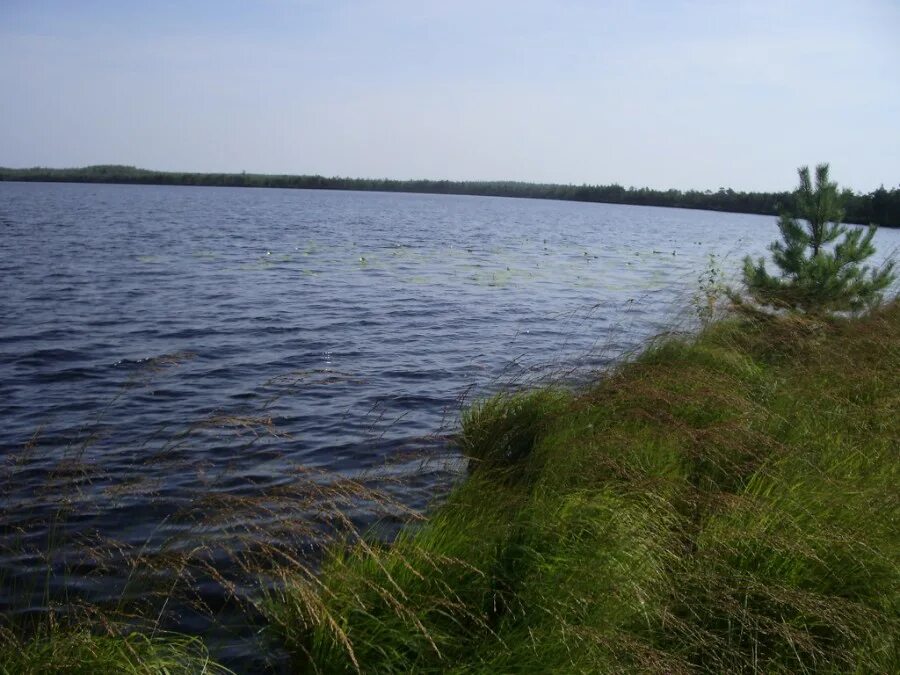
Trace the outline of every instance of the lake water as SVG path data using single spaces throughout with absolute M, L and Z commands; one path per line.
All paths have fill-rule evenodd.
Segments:
M 196 495 L 252 496 L 291 482 L 298 472 L 333 477 L 391 476 L 394 496 L 416 510 L 447 489 L 461 468 L 449 443 L 461 401 L 494 389 L 555 375 L 571 378 L 598 369 L 660 331 L 684 322 L 711 253 L 727 277 L 746 253 L 761 254 L 777 234 L 775 218 L 673 209 L 482 197 L 225 188 L 0 183 L 0 406 L 4 536 L 0 578 L 23 584 L 34 569 L 34 558 L 16 551 L 46 548 L 46 525 L 64 502 L 68 517 L 57 527 L 60 542 L 94 533 L 135 546 L 158 546 L 178 529 L 172 515 L 196 506 Z M 900 246 L 900 231 L 881 230 L 876 240 L 882 253 Z M 365 523 L 366 508 L 354 516 Z

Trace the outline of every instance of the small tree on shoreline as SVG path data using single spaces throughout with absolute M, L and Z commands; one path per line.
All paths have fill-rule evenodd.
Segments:
M 877 304 L 881 299 L 882 293 L 894 280 L 892 261 L 875 270 L 860 264 L 876 251 L 872 241 L 877 228 L 873 225 L 866 228 L 849 228 L 841 223 L 844 215 L 836 183 L 829 182 L 829 164 L 821 164 L 816 167 L 815 184 L 813 188 L 808 166 L 799 168 L 800 185 L 795 192 L 794 212 L 783 212 L 778 223 L 783 239 L 770 245 L 774 262 L 782 272 L 779 276 L 771 275 L 766 271 L 764 258 L 759 258 L 755 263 L 749 255 L 744 260 L 744 282 L 751 297 L 760 304 L 777 308 L 798 309 L 808 313 L 836 311 L 855 311 Z

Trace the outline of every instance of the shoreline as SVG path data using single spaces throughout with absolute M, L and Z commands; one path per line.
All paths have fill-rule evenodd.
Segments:
M 371 548 L 361 543 L 333 554 L 315 580 L 287 568 L 265 607 L 291 653 L 316 669 L 437 672 L 451 665 L 467 672 L 613 672 L 623 668 L 654 672 L 737 671 L 751 667 L 792 671 L 811 667 L 890 672 L 896 665 L 896 597 L 889 594 L 900 578 L 892 547 L 890 503 L 897 456 L 898 415 L 900 302 L 895 301 L 863 318 L 814 320 L 803 317 L 732 316 L 710 326 L 693 339 L 664 339 L 612 372 L 608 378 L 580 391 L 547 388 L 490 398 L 464 413 L 460 444 L 474 471 L 424 525 L 404 534 L 390 548 Z
M 407 180 L 329 177 L 318 175 L 287 175 L 168 172 L 106 165 L 71 169 L 49 169 L 41 168 L 15 169 L 0 167 L 0 182 L 27 182 L 261 188 L 338 190 L 365 192 L 456 195 L 519 198 L 688 209 L 716 212 L 774 216 L 792 200 L 791 193 L 736 192 L 732 189 L 713 191 L 638 188 L 615 185 L 582 185 L 544 184 L 514 181 Z M 845 222 L 864 225 L 873 223 L 881 227 L 900 227 L 900 189 L 888 190 L 881 188 L 871 193 L 844 195 L 848 205 Z
M 865 317 L 820 319 L 730 315 L 690 338 L 663 338 L 598 381 L 576 389 L 545 387 L 483 400 L 463 414 L 458 444 L 470 463 L 470 473 L 424 521 L 405 526 L 392 545 L 378 544 L 352 529 L 334 541 L 320 570 L 313 571 L 286 557 L 272 558 L 259 570 L 261 595 L 252 603 L 272 643 L 285 650 L 300 671 L 441 672 L 453 666 L 467 671 L 612 671 L 630 668 L 654 672 L 741 670 L 752 662 L 765 670 L 796 670 L 812 667 L 889 672 L 895 665 L 897 564 L 890 505 L 897 459 L 900 303 L 896 299 Z M 101 651 L 96 641 L 151 673 L 161 663 L 179 662 L 187 673 L 210 656 L 199 636 L 134 632 L 135 620 L 111 633 L 87 613 L 80 623 L 19 637 L 0 627 L 0 672 L 32 672 Z

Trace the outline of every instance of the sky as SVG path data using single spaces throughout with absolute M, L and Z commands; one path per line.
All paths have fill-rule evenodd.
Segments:
M 399 179 L 506 180 L 689 189 L 789 190 L 795 187 L 798 166 L 828 161 L 839 185 L 863 192 L 900 183 L 900 0 L 815 1 L 545 0 L 192 0 L 142 2 L 87 0 L 0 0 L 0 167 L 124 164 L 160 170 L 308 174 Z

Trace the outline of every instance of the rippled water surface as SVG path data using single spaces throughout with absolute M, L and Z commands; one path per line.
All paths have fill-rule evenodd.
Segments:
M 507 383 L 565 370 L 597 368 L 666 327 L 687 307 L 712 252 L 726 273 L 734 270 L 744 253 L 761 253 L 776 234 L 774 218 L 683 210 L 482 197 L 222 188 L 0 183 L 0 420 L 0 454 L 18 467 L 2 498 L 8 516 L 26 523 L 30 512 L 50 507 L 55 483 L 77 477 L 77 514 L 64 526 L 76 534 L 95 530 L 135 545 L 155 539 L 162 521 L 198 493 L 252 494 L 279 484 L 298 466 L 351 477 L 380 468 L 408 476 L 399 498 L 418 509 L 447 486 L 458 469 L 445 438 L 453 430 L 461 398 Z M 882 231 L 877 241 L 885 251 L 900 243 L 898 231 Z M 8 574 L 28 576 L 27 564 L 5 559 Z

